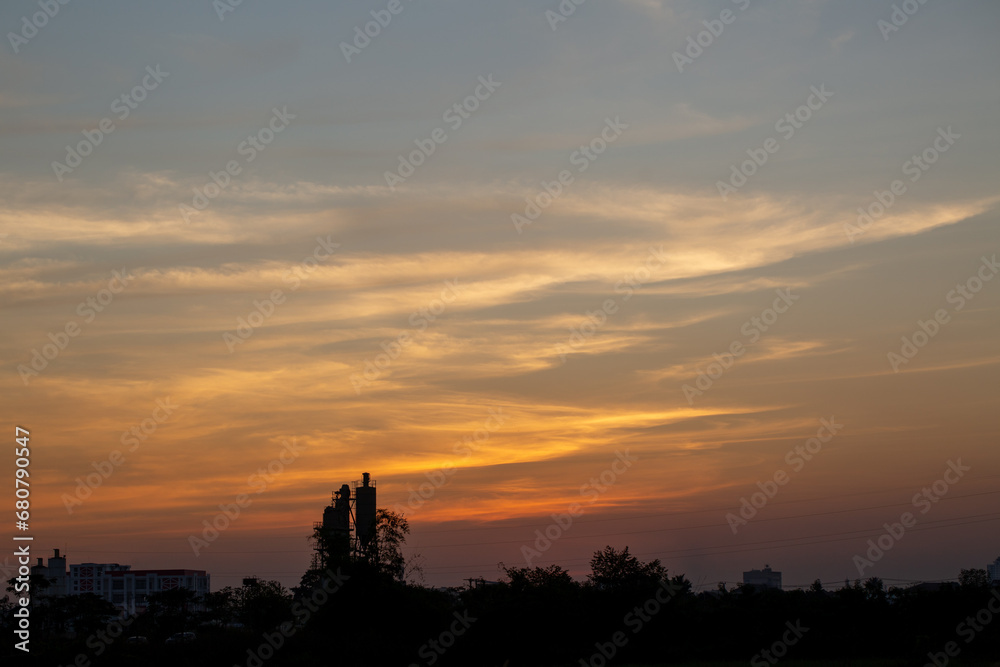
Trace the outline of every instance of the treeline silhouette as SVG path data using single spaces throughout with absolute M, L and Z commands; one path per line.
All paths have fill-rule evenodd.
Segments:
M 962 571 L 960 581 L 934 590 L 891 588 L 875 577 L 830 591 L 817 581 L 809 590 L 786 591 L 743 587 L 695 593 L 685 575 L 670 575 L 658 560 L 642 561 L 625 549 L 609 547 L 594 553 L 587 581 L 577 582 L 561 566 L 533 567 L 500 564 L 500 581 L 453 589 L 433 589 L 401 581 L 405 566 L 398 551 L 408 526 L 396 516 L 393 541 L 382 541 L 382 552 L 371 558 L 321 552 L 298 586 L 288 591 L 279 582 L 251 579 L 198 599 L 188 590 L 151 594 L 148 611 L 136 617 L 111 643 L 96 639 L 116 618 L 114 607 L 95 596 L 83 595 L 37 601 L 32 616 L 32 656 L 11 650 L 14 639 L 7 639 L 1 655 L 20 655 L 19 664 L 56 665 L 294 665 L 304 667 L 334 665 L 508 666 L 688 664 L 707 660 L 757 665 L 816 660 L 908 665 L 943 664 L 995 664 L 1000 654 L 1000 617 L 988 608 L 1000 609 L 1000 592 L 992 587 L 982 570 Z M 187 630 L 196 633 L 193 641 L 167 644 L 165 640 Z M 13 617 L 9 602 L 4 612 L 5 636 L 12 637 Z M 950 641 L 960 650 L 958 661 L 944 653 Z M 147 643 L 128 642 L 131 636 L 145 636 Z M 793 644 L 774 646 L 795 635 Z

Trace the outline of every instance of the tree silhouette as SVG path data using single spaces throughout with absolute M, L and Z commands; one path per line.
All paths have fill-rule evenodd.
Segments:
M 291 617 L 292 594 L 277 581 L 253 578 L 242 586 L 233 590 L 232 598 L 238 618 L 245 626 L 256 632 L 262 632 L 277 626 Z
M 208 622 L 219 625 L 227 625 L 237 620 L 238 614 L 235 589 L 231 586 L 227 586 L 220 590 L 207 593 L 203 600 L 205 609 L 202 615 Z
M 518 593 L 530 589 L 547 589 L 551 591 L 568 590 L 578 587 L 577 583 L 573 580 L 568 571 L 555 564 L 543 568 L 539 566 L 532 567 L 508 567 L 500 563 L 501 568 L 508 578 L 508 584 L 513 592 Z
M 887 600 L 887 594 L 883 581 L 877 577 L 871 577 L 865 581 L 863 587 L 866 599 L 873 601 L 882 602 Z
M 669 577 L 664 577 L 665 579 L 669 579 L 674 595 L 682 597 L 692 594 L 693 584 L 685 575 L 680 574 Z M 664 572 L 666 576 L 666 571 L 664 568 Z
M 984 569 L 972 568 L 974 569 L 961 569 L 959 577 L 959 584 L 963 589 L 984 590 L 989 588 L 990 583 L 987 571 Z
M 588 578 L 591 584 L 599 589 L 616 590 L 653 587 L 666 579 L 667 571 L 657 559 L 644 563 L 630 553 L 627 545 L 621 552 L 608 545 L 603 550 L 595 552 L 590 562 L 592 571 Z
M 193 618 L 192 609 L 200 600 L 199 596 L 192 590 L 185 588 L 174 589 L 149 593 L 147 600 L 147 612 L 149 619 L 154 625 L 170 634 L 184 630 L 193 624 Z
M 377 509 L 373 536 L 364 552 L 365 558 L 369 566 L 379 573 L 400 581 L 404 580 L 406 573 L 406 562 L 402 552 L 402 546 L 410 530 L 408 522 L 404 515 L 387 509 Z

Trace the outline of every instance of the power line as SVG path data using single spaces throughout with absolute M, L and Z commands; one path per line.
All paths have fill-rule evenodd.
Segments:
M 593 523 L 607 521 L 627 521 L 658 517 L 717 512 L 725 512 L 732 511 L 732 506 L 692 510 L 683 510 L 622 517 L 612 517 L 588 519 L 588 523 Z M 851 494 L 841 494 L 796 500 L 768 502 L 768 506 L 791 504 L 800 505 L 821 501 L 887 493 L 898 490 L 911 490 L 915 487 L 911 485 L 894 487 L 873 491 L 860 492 Z M 421 535 L 470 531 L 475 530 L 496 530 L 494 526 L 484 526 L 426 531 L 421 531 Z M 504 528 L 528 528 L 547 524 L 542 524 L 532 523 L 505 525 Z M 974 481 L 998 478 L 1000 474 L 978 477 Z
M 661 551 L 649 552 L 634 554 L 638 557 L 659 556 L 666 558 L 693 558 L 742 553 L 780 548 L 805 546 L 858 539 L 855 535 L 851 537 L 841 537 L 829 540 L 821 540 L 776 546 L 749 548 L 730 549 L 723 551 L 670 556 L 671 551 Z M 1000 520 L 1000 516 L 959 523 L 949 523 L 953 521 L 963 519 L 971 519 L 990 515 L 971 515 L 969 516 L 931 522 L 909 529 L 908 532 L 919 532 L 923 530 L 932 530 Z M 429 570 L 439 570 L 439 574 L 449 574 L 443 568 L 454 569 L 456 573 L 469 568 L 495 567 L 495 564 L 481 564 L 477 565 L 464 565 L 430 566 L 422 569 Z M 559 564 L 589 562 L 587 558 L 535 561 L 535 564 Z M 814 535 L 804 538 L 791 538 L 776 541 L 788 541 L 792 539 L 812 539 L 846 534 L 844 533 Z M 877 528 L 864 531 L 852 531 L 853 534 L 859 532 L 869 534 Z M 946 525 L 928 525 L 928 524 L 944 523 Z M 708 549 L 713 547 L 701 547 L 701 549 Z
M 587 539 L 594 537 L 607 537 L 687 530 L 702 528 L 718 527 L 723 524 L 715 523 L 690 526 L 655 528 L 644 530 L 586 535 L 577 535 L 561 537 L 562 540 Z M 754 519 L 754 523 L 758 523 L 856 512 L 913 505 L 910 503 L 895 503 L 891 504 L 811 513 L 781 517 L 762 518 Z M 404 548 L 413 549 L 446 548 L 470 546 L 493 546 L 507 544 L 524 544 L 524 540 L 508 540 L 491 542 L 476 542 L 436 545 L 404 545 Z M 78 549 L 75 553 L 112 553 L 139 554 L 177 554 L 188 553 L 188 551 L 140 550 L 96 550 Z M 298 550 L 255 550 L 211 551 L 206 553 L 223 554 L 258 554 L 307 553 L 300 549 Z M 938 501 L 956 500 L 1000 493 L 1000 490 L 942 498 Z M 531 524 L 534 526 L 547 524 Z M 955 517 L 960 519 L 969 517 Z
M 896 503 L 885 505 L 873 506 L 824 512 L 816 512 L 782 517 L 762 518 L 753 519 L 754 523 L 758 523 L 847 513 L 906 506 L 911 506 L 913 503 Z M 718 527 L 723 524 L 717 522 L 702 525 L 661 528 L 604 534 L 608 536 L 632 535 L 659 532 L 671 532 L 703 528 Z M 523 540 L 508 540 L 508 541 L 464 543 L 437 545 L 415 545 L 409 548 L 440 548 L 470 546 L 481 546 L 523 543 Z M 958 500 L 966 498 L 1000 493 L 1000 490 L 939 499 L 939 501 L 950 500 Z M 576 535 L 578 536 L 563 537 L 560 539 L 583 539 L 599 535 Z
M 600 518 L 587 518 L 587 524 L 608 521 L 628 521 L 669 516 L 679 516 L 715 512 L 728 512 L 733 510 L 732 505 L 723 507 L 663 512 L 640 515 L 620 516 Z M 898 490 L 912 490 L 915 486 L 911 484 L 878 490 L 809 498 L 797 500 L 769 501 L 767 506 L 773 506 L 791 504 L 800 506 L 806 504 L 833 499 L 839 499 L 882 494 Z M 479 526 L 420 531 L 420 535 L 478 531 L 484 530 L 493 531 L 497 530 L 498 526 Z M 517 524 L 505 524 L 499 528 L 505 529 L 528 528 L 547 525 L 551 522 L 542 523 L 533 522 Z M 288 536 L 276 535 L 269 536 L 275 539 L 310 539 L 305 533 L 297 533 Z M 972 482 L 1000 477 L 999 474 L 977 477 Z M 969 496 L 961 496 L 941 499 L 945 500 L 973 496 L 981 494 L 969 494 Z M 259 538 L 238 536 L 229 539 L 259 539 Z M 142 551 L 124 552 L 125 553 L 147 553 Z M 872 509 L 888 506 L 873 506 Z M 281 553 L 279 552 L 258 552 L 262 553 Z M 760 519 L 759 521 L 777 519 Z
M 664 551 L 651 552 L 665 557 L 678 558 L 685 558 L 685 552 L 709 549 L 729 549 L 734 546 L 742 547 L 769 544 L 777 545 L 782 542 L 791 542 L 799 540 L 841 536 L 863 536 L 882 529 L 882 527 L 876 528 L 837 533 L 822 533 L 813 535 L 745 543 L 738 545 L 716 545 Z M 991 516 L 991 513 L 976 515 L 971 515 L 949 519 L 926 522 L 920 525 L 924 526 L 965 519 L 972 519 Z M 569 559 L 573 561 L 587 561 L 590 559 Z M 999 515 L 989 520 L 1000 519 Z M 724 553 L 737 553 L 735 552 L 720 552 Z M 443 567 L 456 567 L 454 566 L 439 566 Z M 955 525 L 966 525 L 964 523 Z M 796 546 L 792 544 L 787 546 Z M 559 562 L 568 562 L 564 560 Z

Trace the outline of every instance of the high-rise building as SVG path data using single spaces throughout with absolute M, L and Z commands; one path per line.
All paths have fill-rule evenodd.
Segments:
M 1000 583 L 1000 556 L 993 563 L 987 565 L 988 578 L 991 583 Z

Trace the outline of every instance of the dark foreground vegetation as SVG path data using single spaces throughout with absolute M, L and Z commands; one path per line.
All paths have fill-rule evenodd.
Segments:
M 292 592 L 275 582 L 254 580 L 213 593 L 200 600 L 184 589 L 151 595 L 146 613 L 123 620 L 109 604 L 93 596 L 74 596 L 34 602 L 30 656 L 14 650 L 13 613 L 9 601 L 3 611 L 5 643 L 0 652 L 0 664 L 55 665 L 313 666 L 340 665 L 503 666 L 712 664 L 795 665 L 1000 665 L 1000 591 L 987 583 L 984 571 L 963 571 L 960 582 L 932 590 L 887 588 L 876 578 L 827 592 L 819 581 L 806 591 L 739 589 L 694 593 L 684 575 L 669 575 L 658 561 L 642 562 L 627 551 L 608 548 L 594 554 L 587 582 L 576 582 L 561 567 L 504 567 L 500 583 L 477 582 L 460 590 L 429 589 L 399 581 L 404 565 L 391 543 L 380 558 L 342 560 L 322 555 Z

